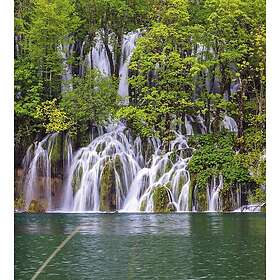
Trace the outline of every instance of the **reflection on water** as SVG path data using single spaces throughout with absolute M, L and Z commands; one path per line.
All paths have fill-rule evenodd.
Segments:
M 240 213 L 228 214 L 201 213 L 165 214 L 94 214 L 45 214 L 41 215 L 15 214 L 15 279 L 30 279 L 43 262 L 55 249 L 77 226 L 81 224 L 81 230 L 62 250 L 49 264 L 38 279 L 58 280 L 65 279 L 175 279 L 247 279 L 265 279 L 265 216 L 261 214 Z

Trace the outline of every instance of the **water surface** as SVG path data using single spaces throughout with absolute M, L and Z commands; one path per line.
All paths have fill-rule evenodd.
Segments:
M 29 214 L 21 213 L 15 215 L 15 279 L 21 280 L 30 279 L 46 259 L 77 226 L 81 226 L 80 230 L 50 262 L 37 279 L 57 280 L 72 279 L 122 280 L 127 279 L 183 279 L 194 280 L 199 279 L 218 280 L 247 279 L 258 280 L 265 279 L 265 215 L 258 213 L 236 213 L 226 214 L 204 213 L 144 214 L 95 214 L 91 213 L 77 214 L 50 213 L 46 214 Z

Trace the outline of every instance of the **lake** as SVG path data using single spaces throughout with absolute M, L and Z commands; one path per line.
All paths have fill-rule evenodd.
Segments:
M 205 279 L 211 280 L 234 279 L 258 280 L 265 279 L 265 227 L 266 221 L 265 214 L 259 213 L 185 213 L 163 214 L 136 214 L 62 213 L 30 214 L 24 213 L 15 213 L 15 279 L 22 280 L 31 279 L 36 272 L 44 262 L 67 237 L 79 226 L 79 230 L 52 259 L 36 279 L 58 280 L 71 279 L 95 279 L 100 280 L 123 279 L 184 279 L 188 280 Z

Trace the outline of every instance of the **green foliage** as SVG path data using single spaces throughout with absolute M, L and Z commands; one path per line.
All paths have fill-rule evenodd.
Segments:
M 64 93 L 60 103 L 60 107 L 75 124 L 76 129 L 82 128 L 85 125 L 94 124 L 101 124 L 114 115 L 119 99 L 117 92 L 116 83 L 111 78 L 102 76 L 99 72 L 93 70 L 88 72 L 84 78 L 74 78 L 74 87 L 73 91 Z
M 40 120 L 42 125 L 45 129 L 47 133 L 50 132 L 60 132 L 69 129 L 73 124 L 73 122 L 69 119 L 64 111 L 59 108 L 58 107 L 56 103 L 57 102 L 56 98 L 51 101 L 47 101 L 43 102 L 40 106 L 37 107 L 37 110 L 35 116 L 36 119 Z
M 238 154 L 233 150 L 235 138 L 233 134 L 220 133 L 222 134 L 210 134 L 193 137 L 190 141 L 190 145 L 194 146 L 195 150 L 189 164 L 189 169 L 192 175 L 195 176 L 197 185 L 201 188 L 205 188 L 212 176 L 216 176 L 223 175 L 225 184 L 229 185 L 233 185 L 237 183 L 243 183 L 250 182 L 250 178 L 248 170 L 242 163 Z
M 266 194 L 264 190 L 260 188 L 257 188 L 251 195 L 250 193 L 248 200 L 250 204 L 254 204 L 258 203 L 260 204 L 265 203 L 266 199 Z
M 125 119 L 130 127 L 140 135 L 144 137 L 155 135 L 155 133 L 152 127 L 156 120 L 155 121 L 155 117 L 153 114 L 149 114 L 145 109 L 137 108 L 133 106 L 128 106 L 126 107 L 122 107 L 118 112 L 117 110 L 116 117 L 119 119 Z
M 17 210 L 23 210 L 24 208 L 25 202 L 22 195 L 20 196 L 19 197 L 15 199 L 14 204 L 14 209 Z
M 200 188 L 205 187 L 212 176 L 223 175 L 226 186 L 254 181 L 257 186 L 265 185 L 265 122 L 266 52 L 265 45 L 266 39 L 265 0 L 207 0 L 203 1 L 169 0 L 164 1 L 156 0 L 15 0 L 15 149 L 17 155 L 21 155 L 38 134 L 56 131 L 69 131 L 81 138 L 86 138 L 86 132 L 91 124 L 103 124 L 106 120 L 116 117 L 126 121 L 128 125 L 135 133 L 144 137 L 158 136 L 166 143 L 172 139 L 172 124 L 181 124 L 186 115 L 193 116 L 201 115 L 204 119 L 208 134 L 194 137 L 188 143 L 195 148 L 189 167 Z M 85 42 L 82 55 L 74 47 L 74 54 L 67 60 L 76 74 L 80 57 L 84 56 L 95 43 L 97 36 L 102 40 L 110 65 L 112 77 L 105 77 L 94 71 L 87 72 L 84 77 L 73 77 L 73 90 L 61 93 L 63 66 L 62 47 L 71 44 L 80 45 Z M 137 29 L 141 29 L 141 35 L 137 42 L 130 64 L 129 79 L 129 106 L 120 107 L 117 92 L 117 79 L 119 72 L 122 40 L 124 35 Z M 238 136 L 221 132 L 221 122 L 225 114 L 233 117 L 238 123 Z M 235 91 L 230 90 L 233 84 L 237 86 Z M 204 197 L 200 195 L 202 202 Z

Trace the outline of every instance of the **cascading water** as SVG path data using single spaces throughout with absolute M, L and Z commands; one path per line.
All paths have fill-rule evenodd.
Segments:
M 218 178 L 214 176 L 211 183 L 208 187 L 207 191 L 208 201 L 208 211 L 213 212 L 221 210 L 220 207 L 220 200 L 219 193 L 220 191 L 223 187 L 223 177 L 221 174 Z
M 226 115 L 223 120 L 223 123 L 222 123 L 224 127 L 225 128 L 230 131 L 236 133 L 238 132 L 238 129 L 236 121 L 231 117 Z
M 194 202 L 193 209 L 189 209 L 192 198 L 190 187 L 190 175 L 188 171 L 188 165 L 191 155 L 190 148 L 187 143 L 187 137 L 195 133 L 206 134 L 207 129 L 202 115 L 194 116 L 185 115 L 184 121 L 178 126 L 175 115 L 173 129 L 180 132 L 175 132 L 176 138 L 167 146 L 156 138 L 149 138 L 148 143 L 143 143 L 140 137 L 133 138 L 126 127 L 122 124 L 112 124 L 107 126 L 105 130 L 101 127 L 97 127 L 97 132 L 90 135 L 90 144 L 86 147 L 80 149 L 73 155 L 72 145 L 70 137 L 66 135 L 63 148 L 63 171 L 64 183 L 61 193 L 60 201 L 54 205 L 52 198 L 52 172 L 53 168 L 51 156 L 58 134 L 47 135 L 42 141 L 30 146 L 23 161 L 25 173 L 24 190 L 25 208 L 27 209 L 33 199 L 46 201 L 47 210 L 57 209 L 68 211 L 115 211 L 131 212 L 144 211 L 151 212 L 156 210 L 156 196 L 159 191 L 165 196 L 169 209 L 177 211 L 188 211 L 197 209 Z M 87 67 L 97 69 L 106 76 L 111 74 L 110 65 L 106 50 L 101 38 L 97 37 L 96 44 L 84 58 L 84 52 L 85 42 L 81 43 L 79 75 L 83 76 Z M 141 32 L 137 31 L 123 36 L 119 75 L 119 95 L 125 98 L 128 94 L 128 67 L 138 37 Z M 213 178 L 213 182 L 207 187 L 208 211 L 219 211 L 221 202 L 219 195 L 220 191 L 223 187 L 223 179 L 221 175 L 219 178 Z M 74 50 L 72 45 L 59 46 L 63 58 L 64 72 L 62 79 L 67 85 L 62 84 L 62 91 L 71 90 L 72 86 L 69 82 L 72 76 L 71 66 L 67 64 L 67 60 Z M 223 120 L 221 126 L 232 132 L 237 133 L 237 125 L 234 119 L 226 115 Z
M 63 59 L 63 70 L 62 79 L 61 92 L 70 91 L 73 89 L 73 86 L 71 82 L 72 76 L 72 69 L 71 64 L 67 63 L 67 61 L 71 56 L 73 53 L 73 45 L 66 44 L 64 45 L 59 45 L 59 49 Z
M 67 190 L 64 200 L 66 204 L 63 208 L 63 210 L 68 210 L 83 211 L 87 210 L 98 211 L 100 210 L 100 186 L 105 175 L 104 173 L 107 168 L 112 169 L 108 175 L 113 177 L 115 186 L 116 197 L 115 199 L 116 209 L 120 209 L 125 196 L 132 181 L 139 169 L 140 169 L 132 142 L 127 137 L 124 125 L 119 124 L 118 126 L 112 125 L 107 128 L 108 132 L 98 137 L 92 141 L 88 147 L 82 148 L 77 152 L 73 160 L 73 163 L 70 169 L 69 176 L 66 188 Z
M 156 199 L 156 194 L 159 190 L 164 193 L 168 202 L 165 206 L 174 211 L 185 211 L 196 210 L 194 202 L 194 209 L 190 209 L 190 202 L 192 198 L 190 187 L 190 175 L 188 171 L 188 163 L 191 157 L 191 149 L 188 145 L 186 136 L 174 131 L 175 139 L 167 145 L 156 138 L 149 138 L 144 144 L 139 136 L 134 139 L 124 124 L 110 124 L 106 127 L 95 127 L 90 136 L 91 142 L 87 147 L 81 148 L 73 154 L 71 138 L 65 134 L 62 154 L 64 183 L 59 200 L 54 206 L 52 199 L 52 185 L 51 180 L 53 171 L 56 167 L 52 165 L 52 154 L 53 148 L 56 144 L 59 134 L 55 133 L 47 136 L 41 141 L 29 147 L 23 162 L 26 178 L 24 182 L 24 190 L 25 208 L 27 209 L 33 199 L 46 201 L 48 210 L 79 211 L 113 211 L 134 212 L 143 211 L 150 212 L 155 211 Z M 208 205 L 208 211 L 221 211 L 221 201 L 219 194 L 223 186 L 223 177 L 214 178 L 207 189 Z M 186 117 L 185 124 L 186 135 L 193 134 L 191 123 Z M 237 197 L 235 205 L 239 207 L 240 203 Z M 203 123 L 200 116 L 199 121 L 203 129 Z
M 120 96 L 124 97 L 128 96 L 128 70 L 130 61 L 133 51 L 134 50 L 136 41 L 139 36 L 140 32 L 132 32 L 124 36 L 122 47 L 121 61 L 120 65 L 119 76 L 119 88 L 118 92 Z
M 141 210 L 143 211 L 152 212 L 154 209 L 154 200 L 153 202 L 154 191 L 159 187 L 165 186 L 168 195 L 170 204 L 178 211 L 188 211 L 188 201 L 190 177 L 187 168 L 189 157 L 183 157 L 184 152 L 189 148 L 187 144 L 186 138 L 182 135 L 177 134 L 176 139 L 170 143 L 167 153 L 162 150 L 162 145 L 156 145 L 154 148 L 155 151 L 152 157 L 152 161 L 150 167 L 146 167 L 140 170 L 132 183 L 127 197 L 126 198 L 122 211 L 127 212 L 137 212 Z M 172 156 L 174 157 L 172 162 Z
M 50 135 L 48 135 L 41 141 L 31 145 L 28 150 L 26 155 L 23 161 L 24 172 L 26 176 L 24 183 L 24 193 L 25 209 L 28 209 L 30 203 L 33 199 L 38 200 L 44 200 L 47 205 L 46 208 L 51 211 L 52 207 L 51 181 L 51 162 L 50 158 L 55 140 L 56 140 L 57 133 Z M 38 182 L 41 178 L 42 182 Z

